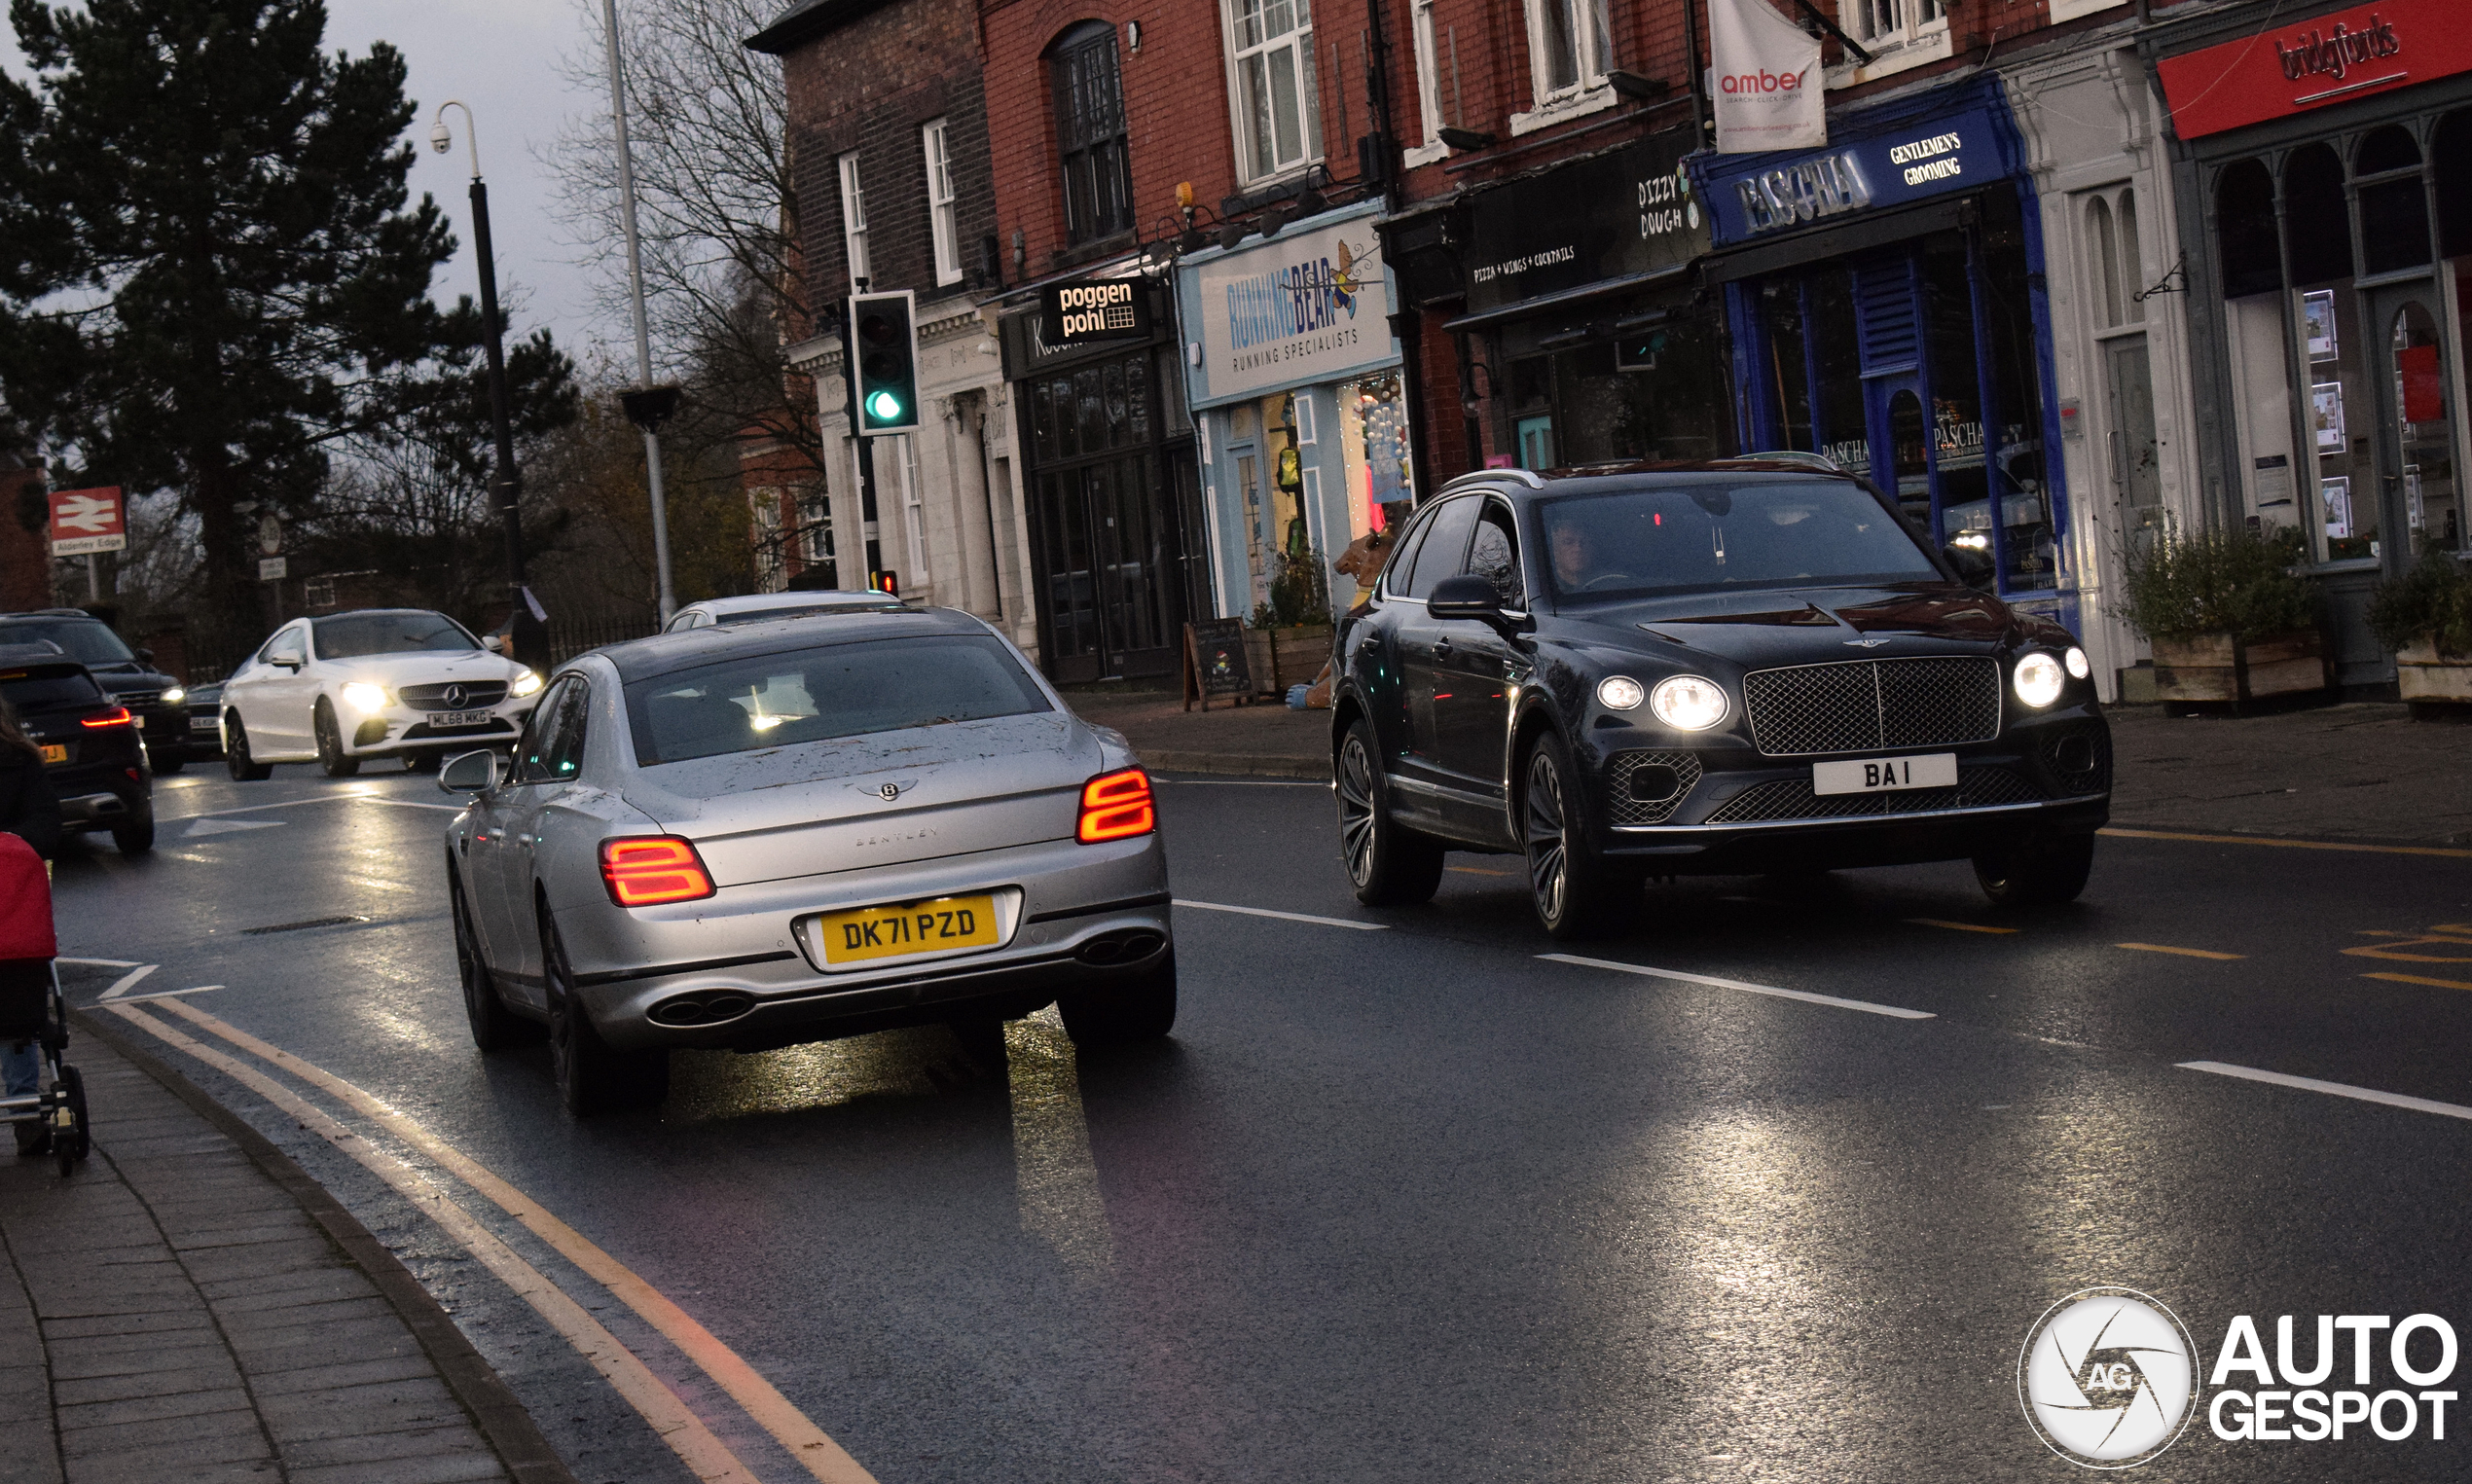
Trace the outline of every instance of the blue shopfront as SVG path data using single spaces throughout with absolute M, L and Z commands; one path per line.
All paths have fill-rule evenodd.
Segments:
M 1981 549 L 1995 560 L 2002 594 L 2075 623 L 2074 579 L 2064 568 L 2069 517 L 2058 467 L 2061 429 L 2053 385 L 2043 247 L 2021 143 L 1996 80 L 1987 79 L 1831 117 L 1829 146 L 1803 153 L 1693 157 L 1715 241 L 1707 275 L 1722 287 L 1732 361 L 1736 422 L 1745 448 L 1818 452 L 1888 488 L 1941 542 Z

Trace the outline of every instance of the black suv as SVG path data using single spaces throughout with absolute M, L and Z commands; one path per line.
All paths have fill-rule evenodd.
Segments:
M 1524 853 L 1536 916 L 1554 937 L 1581 937 L 1643 913 L 1642 880 L 1681 874 L 1784 873 L 1967 858 L 1996 904 L 2066 901 L 2082 891 L 2108 805 L 2112 750 L 2085 655 L 2068 632 L 1967 585 L 1980 554 L 1931 550 L 1893 504 L 1861 480 L 1780 459 L 1551 471 L 1488 470 L 1451 482 L 1403 534 L 1373 596 L 1338 628 L 1332 742 L 1343 856 L 1360 900 L 1375 905 L 1424 902 L 1436 889 L 1444 849 Z
M 132 710 L 110 697 L 85 666 L 51 642 L 0 644 L 0 692 L 29 737 L 42 748 L 48 777 L 60 801 L 63 828 L 71 832 L 108 830 L 123 854 L 138 855 L 154 849 L 155 825 L 151 802 L 151 775 Z
M 186 693 L 176 679 L 153 669 L 151 650 L 130 648 L 106 623 L 78 609 L 49 609 L 0 615 L 0 646 L 49 642 L 85 666 L 113 700 L 128 707 L 137 718 L 156 774 L 176 775 L 187 761 L 220 755 L 219 738 L 202 750 L 193 745 Z

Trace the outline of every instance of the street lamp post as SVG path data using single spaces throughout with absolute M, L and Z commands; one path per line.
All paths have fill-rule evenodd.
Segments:
M 477 157 L 477 133 L 469 106 L 451 98 L 438 108 L 429 139 L 434 150 L 442 155 L 452 151 L 452 133 L 444 122 L 444 111 L 454 107 L 464 111 L 471 166 L 470 201 L 472 205 L 495 453 L 495 470 L 490 488 L 499 502 L 513 617 L 510 635 L 515 660 L 544 672 L 550 667 L 545 629 L 533 616 L 527 593 L 519 500 L 521 484 L 514 452 L 502 342 L 502 324 L 497 303 L 487 191 Z
M 675 610 L 664 481 L 658 427 L 676 404 L 676 391 L 654 386 L 639 252 L 637 224 L 615 0 L 602 0 L 624 231 L 631 288 L 633 326 L 638 364 L 637 391 L 622 401 L 630 417 L 641 428 L 645 442 L 661 625 L 666 626 Z

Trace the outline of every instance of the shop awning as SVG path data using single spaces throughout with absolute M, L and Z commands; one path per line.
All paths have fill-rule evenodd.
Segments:
M 1613 278 L 1485 309 L 1448 321 L 1442 328 L 1455 332 L 1519 318 L 1673 281 L 1688 275 L 1696 265 L 1689 263 Z
M 1937 231 L 1958 229 L 1966 224 L 1975 208 L 1974 197 L 1940 199 L 1768 241 L 1754 242 L 1713 254 L 1704 262 L 1710 283 L 1719 283 L 1762 276 L 1812 262 L 1835 259 L 1907 241 Z

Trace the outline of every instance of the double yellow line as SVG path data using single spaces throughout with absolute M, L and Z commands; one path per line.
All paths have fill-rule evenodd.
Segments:
M 589 1275 L 686 1356 L 821 1484 L 875 1484 L 874 1477 L 738 1355 L 648 1283 L 516 1188 L 370 1093 L 179 999 L 148 1002 L 258 1060 L 255 1064 L 175 1029 L 136 1004 L 100 1005 L 166 1043 L 233 1076 L 371 1172 L 427 1214 L 538 1313 L 627 1399 L 700 1480 L 753 1484 L 758 1478 L 648 1366 L 545 1275 L 506 1245 L 426 1176 L 344 1124 L 256 1064 L 273 1067 L 336 1099 L 482 1195 Z

